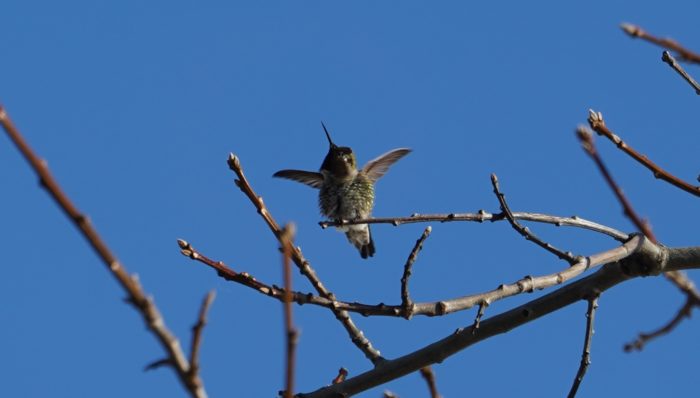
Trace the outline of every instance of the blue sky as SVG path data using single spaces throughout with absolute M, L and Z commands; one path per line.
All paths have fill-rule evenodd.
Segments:
M 376 217 L 499 209 L 488 178 L 495 171 L 513 210 L 582 216 L 629 232 L 633 229 L 574 137 L 574 128 L 586 120 L 588 107 L 602 111 L 610 128 L 667 169 L 691 182 L 699 174 L 696 94 L 660 60 L 662 50 L 624 35 L 617 26 L 627 21 L 700 50 L 697 3 L 627 3 L 619 1 L 471 4 L 460 2 L 207 2 L 7 2 L 2 5 L 0 101 L 79 207 L 85 211 L 131 273 L 136 273 L 186 348 L 202 296 L 213 287 L 218 291 L 202 345 L 202 374 L 210 396 L 275 396 L 283 382 L 283 335 L 280 303 L 225 281 L 179 254 L 175 238 L 184 238 L 206 254 L 269 283 L 282 284 L 277 243 L 237 187 L 225 162 L 229 151 L 239 155 L 250 181 L 280 222 L 296 222 L 298 243 L 330 290 L 348 301 L 399 303 L 399 281 L 405 259 L 425 225 L 374 226 L 377 256 L 364 262 L 341 234 L 317 227 L 316 191 L 270 176 L 282 168 L 318 169 L 328 147 L 319 124 L 323 119 L 338 144 L 352 146 L 361 164 L 394 147 L 413 148 L 377 185 Z M 16 397 L 59 397 L 186 396 L 171 370 L 143 373 L 143 366 L 163 356 L 160 348 L 95 255 L 37 184 L 36 178 L 6 137 L 0 139 L 0 179 L 3 183 L 0 220 L 4 275 L 0 282 L 0 353 L 5 395 Z M 622 284 L 601 297 L 590 368 L 578 396 L 685 396 L 694 394 L 699 325 L 694 318 L 640 353 L 624 354 L 622 344 L 672 318 L 684 298 L 659 277 Z M 567 393 L 578 366 L 584 330 L 584 302 L 473 347 L 434 367 L 440 390 L 445 397 L 473 396 L 561 396 Z M 521 239 L 505 224 L 454 224 L 436 224 L 415 266 L 410 289 L 415 300 L 428 301 L 484 291 L 524 276 L 551 273 L 567 265 Z M 608 143 L 598 140 L 600 151 L 640 213 L 650 219 L 658 238 L 668 246 L 696 245 L 697 199 L 658 181 Z M 341 365 L 355 375 L 371 367 L 327 310 L 294 306 L 300 334 L 297 387 L 306 392 L 330 382 Z M 475 310 L 435 319 L 353 318 L 388 358 L 403 355 L 472 322 Z M 582 255 L 605 250 L 616 242 L 589 233 L 535 225 L 535 231 L 558 246 Z M 377 398 L 385 388 L 403 397 L 429 396 L 419 375 L 412 375 L 360 395 Z M 537 293 L 493 304 L 485 315 L 492 315 L 542 294 Z M 295 288 L 310 292 L 309 284 L 295 273 Z

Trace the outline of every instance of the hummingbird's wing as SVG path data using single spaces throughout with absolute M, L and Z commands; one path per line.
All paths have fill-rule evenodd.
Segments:
M 322 174 L 317 172 L 313 172 L 298 170 L 280 170 L 273 175 L 273 177 L 285 178 L 299 182 L 310 186 L 314 188 L 318 188 L 320 189 L 323 183 L 324 179 Z
M 371 181 L 376 181 L 386 173 L 391 165 L 412 151 L 407 148 L 399 148 L 390 151 L 370 161 L 363 167 L 362 171 Z

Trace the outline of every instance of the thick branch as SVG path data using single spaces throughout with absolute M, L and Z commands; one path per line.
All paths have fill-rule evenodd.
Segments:
M 682 267 L 672 250 L 654 244 L 647 239 L 642 238 L 634 251 L 634 256 L 624 260 L 607 264 L 594 274 L 572 283 L 542 297 L 483 321 L 478 333 L 472 334 L 473 326 L 459 329 L 450 335 L 414 352 L 393 360 L 389 360 L 371 370 L 338 384 L 322 388 L 312 393 L 298 395 L 307 398 L 333 397 L 352 395 L 395 379 L 434 363 L 439 363 L 457 352 L 483 340 L 508 331 L 595 294 L 601 293 L 622 282 L 635 277 L 654 275 Z M 700 260 L 695 262 L 695 267 L 700 267 Z
M 194 397 L 206 397 L 206 392 L 198 376 L 190 370 L 190 364 L 182 350 L 179 341 L 167 327 L 164 320 L 152 298 L 148 296 L 140 285 L 136 277 L 132 277 L 126 269 L 118 260 L 90 222 L 89 218 L 78 209 L 64 192 L 51 174 L 46 161 L 40 158 L 34 152 L 10 119 L 4 108 L 0 105 L 0 123 L 9 137 L 39 177 L 40 183 L 82 234 L 127 294 L 127 299 L 141 315 L 148 329 L 157 339 L 167 354 L 167 358 L 158 362 L 166 363 L 172 366 L 190 395 Z

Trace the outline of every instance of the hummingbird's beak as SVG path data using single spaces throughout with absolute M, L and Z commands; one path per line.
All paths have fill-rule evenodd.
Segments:
M 322 121 L 321 123 L 327 137 L 330 147 L 333 148 L 338 147 L 332 141 L 329 133 L 324 123 Z

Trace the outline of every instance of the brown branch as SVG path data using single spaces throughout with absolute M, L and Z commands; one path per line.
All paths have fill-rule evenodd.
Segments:
M 689 296 L 687 296 L 686 301 L 673 318 L 669 322 L 658 329 L 647 333 L 640 333 L 635 341 L 624 345 L 624 352 L 641 351 L 648 342 L 656 338 L 667 334 L 674 330 L 684 318 L 690 318 L 693 307 L 699 306 L 698 302 L 694 300 Z
M 424 378 L 428 386 L 431 398 L 441 398 L 441 396 L 438 392 L 434 373 L 430 366 L 427 366 L 420 369 L 421 376 Z
M 665 181 L 687 192 L 696 196 L 700 196 L 700 187 L 695 186 L 673 175 L 654 163 L 645 156 L 636 151 L 610 130 L 606 125 L 603 118 L 602 113 L 589 110 L 589 114 L 588 121 L 590 126 L 598 135 L 602 135 L 612 142 L 621 150 L 641 164 L 652 172 L 655 178 Z
M 678 56 L 682 60 L 695 63 L 700 63 L 700 55 L 685 48 L 675 41 L 667 38 L 660 38 L 648 33 L 638 26 L 624 22 L 621 26 L 622 30 L 630 36 L 634 38 L 640 38 L 659 46 L 674 51 Z
M 238 178 L 235 182 L 241 191 L 248 197 L 277 239 L 281 241 L 282 231 L 264 204 L 262 198 L 255 193 L 244 174 L 238 157 L 232 154 L 230 154 L 227 162 L 231 170 L 236 174 Z M 341 323 L 346 330 L 351 340 L 364 354 L 375 365 L 385 360 L 381 356 L 379 351 L 372 346 L 371 342 L 367 339 L 359 328 L 355 325 L 347 311 L 338 309 L 334 307 L 329 307 L 335 316 Z M 307 260 L 303 256 L 299 247 L 293 247 L 290 256 L 301 272 L 310 282 L 319 295 L 333 302 L 337 301 L 334 294 L 324 286 Z
M 206 392 L 199 378 L 190 372 L 190 365 L 177 339 L 167 327 L 164 320 L 153 299 L 146 294 L 135 276 L 131 276 L 127 270 L 119 261 L 102 239 L 86 215 L 80 212 L 64 192 L 51 174 L 46 161 L 40 158 L 32 149 L 12 122 L 4 108 L 0 105 L 0 123 L 9 137 L 39 177 L 40 184 L 49 194 L 71 221 L 79 230 L 126 293 L 127 299 L 141 315 L 148 329 L 157 339 L 167 354 L 167 358 L 159 363 L 167 363 L 175 369 L 179 379 L 190 395 L 194 397 L 206 397 Z
M 632 206 L 623 193 L 622 190 L 612 177 L 596 150 L 592 135 L 585 127 L 578 127 L 577 132 L 578 136 L 582 143 L 584 150 L 591 156 L 624 209 L 624 213 L 646 237 L 654 243 L 658 243 L 649 225 L 637 215 Z M 690 299 L 700 302 L 700 294 L 685 274 L 679 271 L 671 271 L 664 274 L 665 278 L 675 285 L 678 288 Z M 607 130 L 603 121 L 602 114 L 591 111 L 589 113 L 589 122 L 592 126 L 596 126 L 602 131 Z
M 512 227 L 522 236 L 527 240 L 533 242 L 544 249 L 555 255 L 560 259 L 566 260 L 571 265 L 575 264 L 578 260 L 570 253 L 566 253 L 556 248 L 552 245 L 542 240 L 535 235 L 527 228 L 519 224 L 514 217 L 505 199 L 505 195 L 500 191 L 498 179 L 496 174 L 491 174 L 491 180 L 493 187 L 493 193 L 497 196 L 502 211 Z
M 334 226 L 339 226 L 361 224 L 391 224 L 395 226 L 406 224 L 428 222 L 477 222 L 482 223 L 486 221 L 494 222 L 506 220 L 505 214 L 501 213 L 497 214 L 492 214 L 480 209 L 477 213 L 422 214 L 415 213 L 408 217 L 397 217 L 375 218 L 352 220 L 330 220 L 318 222 L 322 228 Z M 522 212 L 512 212 L 513 218 L 520 220 L 551 224 L 557 226 L 565 226 L 576 227 L 589 230 L 607 235 L 619 241 L 624 242 L 629 238 L 629 235 L 612 228 L 590 221 L 584 219 L 577 216 L 567 217 L 556 216 L 538 213 Z
M 460 297 L 430 302 L 412 303 L 412 316 L 440 316 L 469 309 L 484 302 L 490 303 L 523 293 L 528 293 L 561 284 L 578 276 L 585 271 L 596 267 L 608 262 L 627 257 L 638 243 L 638 237 L 633 237 L 621 246 L 601 253 L 591 255 L 585 258 L 580 258 L 577 263 L 559 272 L 540 276 L 528 276 L 509 284 L 503 284 L 494 289 L 484 292 Z M 178 243 L 182 254 L 215 269 L 220 277 L 243 285 L 272 298 L 282 301 L 286 290 L 273 285 L 269 285 L 259 281 L 246 272 L 239 273 L 230 268 L 223 262 L 212 260 L 198 251 L 189 243 L 180 239 Z M 331 300 L 310 293 L 292 292 L 292 300 L 298 304 L 310 304 L 340 310 L 359 313 L 364 316 L 387 316 L 400 317 L 403 313 L 403 305 L 387 305 L 383 303 L 373 305 L 354 302 L 346 302 L 335 299 Z
M 152 362 L 148 364 L 144 367 L 144 371 L 149 371 L 157 369 L 161 367 L 170 366 L 174 365 L 171 359 L 172 358 L 163 358 Z
M 311 393 L 297 395 L 304 398 L 312 398 L 350 396 L 416 371 L 428 365 L 441 362 L 458 352 L 481 341 L 509 331 L 581 300 L 586 300 L 592 292 L 602 293 L 618 284 L 637 277 L 656 275 L 673 270 L 692 268 L 700 268 L 700 248 L 670 249 L 654 243 L 640 235 L 634 235 L 637 242 L 633 255 L 621 261 L 614 260 L 590 276 L 583 278 L 527 303 L 482 321 L 478 334 L 472 334 L 473 326 L 461 328 L 440 340 L 432 342 L 413 352 L 385 362 L 367 371 L 338 384 L 321 388 Z
M 587 321 L 582 356 L 579 368 L 568 396 L 570 398 L 574 398 L 590 364 L 590 350 L 593 333 L 593 327 L 596 309 L 598 308 L 598 300 L 599 296 L 595 295 L 594 297 L 588 299 L 588 307 L 586 315 Z
M 700 85 L 680 66 L 676 60 L 667 50 L 662 53 L 662 61 L 666 63 L 674 70 L 695 90 L 696 94 L 700 95 Z
M 294 394 L 294 383 L 296 348 L 298 336 L 298 332 L 293 323 L 292 310 L 292 298 L 291 294 L 292 290 L 291 255 L 293 248 L 294 228 L 294 224 L 288 224 L 283 230 L 282 236 L 283 264 L 283 277 L 285 290 L 283 298 L 284 310 L 284 318 L 286 341 L 286 373 L 285 371 L 286 387 L 284 393 L 284 398 L 292 398 Z
M 417 258 L 418 253 L 421 251 L 423 243 L 427 239 L 433 229 L 429 226 L 426 227 L 421 236 L 416 242 L 404 266 L 404 272 L 401 281 L 402 314 L 406 319 L 410 319 L 412 317 L 414 309 L 414 304 L 409 295 L 408 282 L 412 272 L 412 267 Z
M 624 213 L 637 228 L 641 232 L 649 239 L 653 242 L 658 243 L 648 224 L 639 217 L 633 208 L 630 201 L 626 197 L 620 187 L 615 181 L 596 150 L 595 144 L 591 132 L 581 125 L 576 131 L 578 137 L 582 144 L 583 149 L 592 159 L 596 165 L 623 208 Z
M 192 342 L 190 360 L 190 373 L 192 373 L 194 377 L 199 377 L 199 354 L 201 343 L 203 327 L 207 324 L 207 313 L 213 302 L 215 297 L 215 291 L 211 290 L 205 297 L 202 303 L 196 324 L 192 328 Z

